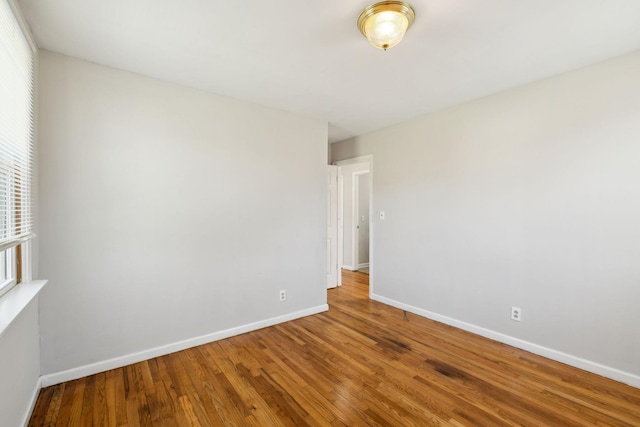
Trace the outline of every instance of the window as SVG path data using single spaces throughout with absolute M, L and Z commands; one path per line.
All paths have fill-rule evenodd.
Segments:
M 32 229 L 33 220 L 31 195 L 33 158 L 33 49 L 23 32 L 9 0 L 0 0 L 0 296 L 23 279 L 29 279 L 29 274 L 22 262 L 28 260 L 28 240 L 33 237 Z

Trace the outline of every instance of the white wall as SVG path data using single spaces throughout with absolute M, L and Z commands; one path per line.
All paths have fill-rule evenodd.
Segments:
M 333 161 L 372 153 L 375 170 L 373 194 L 375 211 L 386 210 L 386 221 L 373 220 L 375 257 L 374 293 L 387 299 L 593 362 L 633 376 L 640 385 L 640 309 L 640 53 L 635 53 L 489 97 L 333 145 Z M 522 307 L 522 323 L 510 321 L 510 306 Z
M 38 321 L 38 299 L 36 296 L 6 328 L 0 332 L 0 426 L 18 426 L 22 425 L 28 413 L 37 390 L 40 373 L 40 359 Z M 7 294 L 4 301 L 0 304 L 0 310 L 12 311 L 5 304 L 12 295 Z M 10 292 L 12 293 L 22 291 L 17 288 L 28 285 L 19 285 Z
M 343 258 L 342 267 L 349 269 L 358 269 L 357 263 L 353 259 L 353 239 L 355 223 L 355 219 L 353 215 L 353 172 L 369 171 L 369 162 L 361 162 L 344 165 L 339 167 L 339 174 L 343 176 L 343 191 L 342 195 L 343 201 L 343 222 L 344 226 L 343 239 Z M 336 144 L 330 144 L 333 146 Z
M 44 374 L 54 373 L 297 312 L 326 305 L 326 197 L 327 123 L 321 122 L 50 53 L 40 51 L 40 277 L 49 279 L 48 288 L 41 294 L 42 368 Z M 287 289 L 287 302 L 279 303 L 277 291 Z

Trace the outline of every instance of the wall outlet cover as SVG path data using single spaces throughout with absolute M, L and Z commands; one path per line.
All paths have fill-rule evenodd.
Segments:
M 511 312 L 511 319 L 515 321 L 521 321 L 522 313 L 522 312 L 521 308 L 517 307 L 512 307 Z

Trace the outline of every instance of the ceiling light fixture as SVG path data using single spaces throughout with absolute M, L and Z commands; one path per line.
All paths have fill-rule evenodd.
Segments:
M 362 33 L 374 47 L 385 50 L 393 47 L 401 41 L 404 35 L 415 19 L 415 13 L 412 7 L 407 3 L 400 1 L 382 1 L 369 6 L 363 10 L 358 19 L 357 23 L 358 27 Z

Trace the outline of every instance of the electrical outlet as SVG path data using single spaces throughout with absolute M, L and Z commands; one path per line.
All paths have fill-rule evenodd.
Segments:
M 512 307 L 511 310 L 511 319 L 515 321 L 521 321 L 522 313 L 522 312 L 521 308 L 517 307 Z
M 279 294 L 279 298 L 280 302 L 286 301 L 286 290 L 280 290 Z

